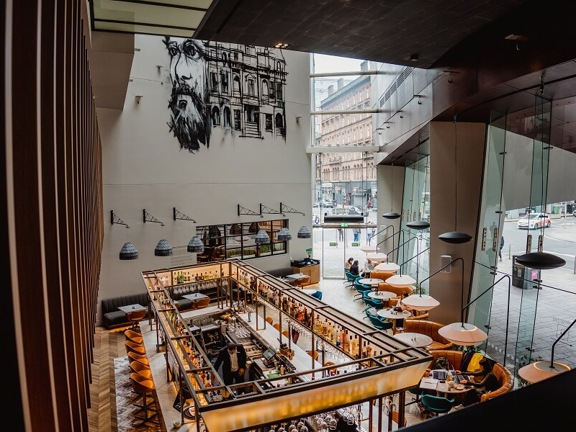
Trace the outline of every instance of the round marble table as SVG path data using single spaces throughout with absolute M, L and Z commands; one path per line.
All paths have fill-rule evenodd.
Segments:
M 429 345 L 433 342 L 432 338 L 426 335 L 420 333 L 407 332 L 403 333 L 398 333 L 394 335 L 394 337 L 411 346 L 419 348 L 425 347 Z
M 386 300 L 388 300 L 396 296 L 396 294 L 392 292 L 388 291 L 373 291 L 369 293 L 368 292 L 368 296 L 375 299 Z
M 361 284 L 373 286 L 378 286 L 379 283 L 383 282 L 383 280 L 378 278 L 362 278 L 357 281 Z
M 387 319 L 392 320 L 393 324 L 393 334 L 396 334 L 396 324 L 398 319 L 404 319 L 409 318 L 412 314 L 408 311 L 396 311 L 392 308 L 388 308 L 386 309 L 382 309 L 377 312 L 378 315 Z

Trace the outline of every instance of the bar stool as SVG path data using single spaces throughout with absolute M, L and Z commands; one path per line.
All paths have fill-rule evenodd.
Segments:
M 146 349 L 144 345 L 135 343 L 130 340 L 125 340 L 125 348 L 126 346 L 127 353 L 131 351 L 137 353 L 137 354 L 146 355 Z
M 146 355 L 142 355 L 132 351 L 129 351 L 127 354 L 129 361 L 137 361 L 145 365 L 149 365 L 149 361 Z
M 134 414 L 138 419 L 143 420 L 136 426 L 139 427 L 149 422 L 157 416 L 156 411 L 149 406 L 155 403 L 155 386 L 153 381 L 142 376 L 137 373 L 130 373 L 130 379 L 133 391 L 138 395 L 137 399 L 133 401 L 137 403 L 141 396 L 142 405 L 135 403 L 133 404 L 139 408 L 141 408 Z M 144 417 L 137 417 L 140 412 L 144 412 Z M 149 404 L 149 398 L 152 397 L 152 402 Z M 158 423 L 156 421 L 152 423 Z
M 132 372 L 137 373 L 144 377 L 148 379 L 152 379 L 152 375 L 151 370 L 149 364 L 145 364 L 135 360 L 131 362 L 130 363 L 130 368 Z
M 138 332 L 131 329 L 126 329 L 124 332 L 126 339 L 131 341 L 137 344 L 143 344 L 143 338 L 142 334 Z

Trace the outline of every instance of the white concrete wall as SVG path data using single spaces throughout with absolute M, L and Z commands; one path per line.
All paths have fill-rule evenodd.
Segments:
M 288 244 L 288 253 L 280 256 L 254 259 L 252 264 L 266 270 L 290 265 L 290 258 L 299 259 L 306 257 L 305 249 L 312 246 L 311 239 L 298 239 L 296 233 L 303 224 L 312 227 L 310 157 L 306 152 L 310 137 L 309 54 L 284 51 L 288 75 L 285 93 L 286 109 L 286 141 L 280 137 L 262 139 L 244 138 L 218 127 L 213 128 L 209 149 L 203 146 L 194 154 L 181 149 L 167 124 L 170 118 L 168 103 L 170 95 L 169 57 L 161 38 L 152 36 L 137 36 L 135 43 L 136 49 L 124 110 L 100 109 L 98 113 L 103 152 L 103 181 L 104 235 L 99 300 L 144 291 L 140 271 L 172 266 L 172 257 L 154 257 L 154 249 L 159 239 L 166 238 L 173 247 L 187 245 L 195 231 L 196 223 L 172 219 L 172 207 L 196 220 L 198 225 L 223 224 L 263 220 L 282 219 L 281 215 L 265 214 L 263 218 L 256 216 L 237 216 L 237 204 L 258 212 L 260 203 L 278 210 L 281 202 L 307 215 L 286 213 L 293 239 Z M 132 241 L 139 250 L 139 259 L 132 261 L 119 261 L 118 254 L 125 241 Z M 144 208 L 166 226 L 142 221 L 142 212 Z M 110 223 L 110 209 L 131 227 Z M 140 103 L 136 103 L 135 95 L 141 95 Z M 190 253 L 193 263 L 196 256 Z

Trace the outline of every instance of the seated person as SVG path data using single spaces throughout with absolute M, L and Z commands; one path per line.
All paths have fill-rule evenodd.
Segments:
M 493 370 L 493 367 L 496 361 L 487 357 L 483 357 L 480 363 L 482 370 L 479 374 L 469 373 L 466 374 L 474 375 L 474 378 L 468 383 L 475 387 L 473 390 L 467 392 L 462 403 L 463 406 L 467 406 L 481 401 L 481 394 L 496 390 L 501 386 Z
M 374 268 L 374 265 L 370 259 L 367 259 L 366 266 L 365 265 L 364 275 L 365 277 L 369 277 L 371 272 Z
M 349 270 L 351 274 L 355 275 L 356 276 L 360 276 L 360 273 L 359 264 L 358 260 L 354 260 Z
M 351 256 L 345 263 L 345 269 L 349 271 L 350 271 L 351 266 L 353 265 L 354 260 Z

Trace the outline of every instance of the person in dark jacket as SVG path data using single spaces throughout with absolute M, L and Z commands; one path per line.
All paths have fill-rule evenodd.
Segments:
M 222 364 L 222 377 L 226 385 L 237 383 L 241 383 L 245 381 L 245 376 L 247 357 L 246 351 L 243 346 L 232 343 L 228 343 L 226 347 L 222 348 L 219 353 L 214 365 L 215 370 L 218 371 Z

